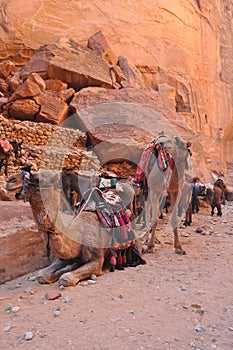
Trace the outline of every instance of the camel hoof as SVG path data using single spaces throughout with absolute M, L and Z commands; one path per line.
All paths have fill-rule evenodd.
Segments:
M 143 245 L 141 247 L 141 252 L 142 254 L 146 254 L 147 252 L 147 246 Z
M 175 253 L 179 255 L 186 255 L 186 253 L 183 249 L 179 248 L 177 249 L 175 249 Z
M 75 286 L 79 281 L 78 279 L 74 279 L 71 273 L 66 273 L 62 275 L 59 279 L 59 286 L 63 286 L 66 287 L 71 286 Z
M 148 245 L 146 251 L 148 253 L 154 254 L 155 252 L 155 247 L 150 245 Z

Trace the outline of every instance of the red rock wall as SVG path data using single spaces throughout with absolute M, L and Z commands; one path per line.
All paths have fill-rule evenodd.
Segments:
M 233 124 L 232 120 L 233 90 L 232 49 L 233 41 L 232 16 L 233 4 L 229 1 L 211 0 L 180 0 L 174 1 L 156 0 L 109 2 L 98 0 L 94 2 L 78 1 L 69 1 L 69 5 L 61 0 L 55 0 L 51 2 L 44 0 L 32 0 L 25 5 L 25 0 L 2 0 L 0 44 L 0 60 L 12 58 L 19 64 L 24 64 L 32 54 L 40 45 L 52 43 L 62 36 L 70 37 L 85 45 L 92 34 L 100 30 L 103 32 L 116 56 L 122 55 L 139 68 L 143 75 L 146 85 L 157 89 L 159 84 L 166 84 L 175 88 L 177 92 L 176 99 L 179 103 L 175 106 L 180 117 L 180 125 L 185 120 L 192 128 L 196 135 L 195 155 L 196 161 L 205 152 L 204 159 L 199 163 L 200 167 L 206 167 L 208 171 L 214 169 L 221 170 L 225 167 L 223 161 L 231 162 L 233 158 Z

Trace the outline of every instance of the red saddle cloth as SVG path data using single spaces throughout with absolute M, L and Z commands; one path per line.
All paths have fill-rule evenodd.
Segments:
M 0 145 L 4 152 L 8 153 L 9 152 L 13 151 L 13 146 L 6 140 L 0 140 Z
M 159 144 L 150 144 L 145 148 L 143 152 L 139 163 L 138 164 L 136 171 L 136 182 L 143 182 L 145 179 L 145 174 L 148 170 L 150 162 L 151 156 L 155 151 L 155 147 L 156 148 L 158 155 L 158 163 L 161 169 L 164 171 L 169 167 L 174 168 L 174 160 L 172 156 L 165 146 L 161 143 L 157 143 Z
M 161 143 L 157 144 L 155 146 L 158 152 L 158 162 L 160 167 L 163 171 L 167 169 L 170 166 L 172 170 L 174 167 L 174 160 L 172 156 L 165 146 Z

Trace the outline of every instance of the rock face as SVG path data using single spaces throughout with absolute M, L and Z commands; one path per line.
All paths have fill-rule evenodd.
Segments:
M 111 90 L 92 88 L 88 88 L 76 93 L 70 105 L 73 112 L 76 113 L 77 125 L 83 130 L 85 130 L 89 138 L 89 142 L 94 146 L 94 150 L 102 163 L 119 160 L 128 160 L 136 165 L 140 159 L 141 154 L 146 144 L 150 142 L 161 130 L 172 136 L 178 132 L 172 125 L 176 125 L 180 134 L 185 133 L 188 137 L 188 126 L 185 124 L 180 126 L 180 121 L 177 117 L 176 113 L 171 111 L 168 119 L 167 112 L 172 105 L 167 96 L 152 89 L 123 89 L 111 91 Z M 190 128 L 189 138 L 193 136 Z
M 32 213 L 28 203 L 18 203 L 17 207 L 14 202 L 0 202 L 1 212 L 4 218 L 1 222 L 1 231 L 0 238 L 1 250 L 0 255 L 1 263 L 0 284 L 33 271 L 37 270 L 48 265 L 48 259 L 46 255 L 45 242 L 43 242 L 42 238 L 35 225 Z M 16 240 L 18 244 L 15 244 Z

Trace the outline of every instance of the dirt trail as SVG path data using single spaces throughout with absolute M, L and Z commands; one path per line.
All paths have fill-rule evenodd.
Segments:
M 145 254 L 147 264 L 99 276 L 95 285 L 80 284 L 75 287 L 60 289 L 57 283 L 50 285 L 39 285 L 30 274 L 0 286 L 0 348 L 6 350 L 16 348 L 39 350 L 61 349 L 104 350 L 117 349 L 190 350 L 233 350 L 233 272 L 232 264 L 233 258 L 233 202 L 228 202 L 224 208 L 222 217 L 211 217 L 209 209 L 203 207 L 199 213 L 194 215 L 192 227 L 180 229 L 181 242 L 188 255 L 178 256 L 173 253 L 172 235 L 166 232 L 166 224 L 161 222 L 158 233 L 161 242 L 154 255 Z M 55 300 L 47 300 L 46 296 L 47 292 L 61 292 L 61 297 Z M 198 225 L 204 225 L 202 233 L 195 233 Z

